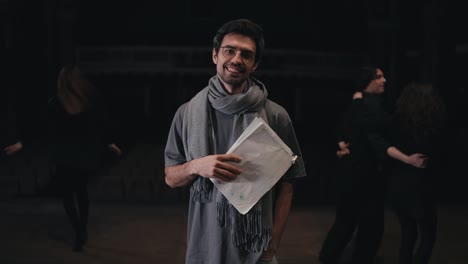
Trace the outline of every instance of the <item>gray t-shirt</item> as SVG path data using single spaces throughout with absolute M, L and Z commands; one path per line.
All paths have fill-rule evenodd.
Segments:
M 190 198 L 189 203 L 186 262 L 188 264 L 241 264 L 239 263 L 252 264 L 257 263 L 263 252 L 249 252 L 236 246 L 233 242 L 233 236 L 230 229 L 220 227 L 217 221 L 217 202 L 205 203 L 195 202 Z M 301 153 L 289 115 L 283 107 L 267 99 L 265 109 L 269 125 L 291 149 L 299 157 L 282 179 L 289 179 L 301 177 L 306 175 Z M 175 115 L 173 125 L 169 134 L 165 154 L 165 166 L 171 166 L 183 163 L 187 161 L 185 156 L 183 143 L 181 139 L 183 114 L 185 110 L 186 105 L 182 105 Z M 216 136 L 215 149 L 213 154 L 219 154 L 227 152 L 230 146 L 228 142 L 234 142 L 232 131 L 235 115 L 229 115 L 213 110 L 212 121 Z M 270 213 L 273 214 L 273 204 L 269 201 L 262 201 L 262 208 L 271 208 Z M 213 200 L 218 201 L 217 197 L 223 194 L 213 187 Z

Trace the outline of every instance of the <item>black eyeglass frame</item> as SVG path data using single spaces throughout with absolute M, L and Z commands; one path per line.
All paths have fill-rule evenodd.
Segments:
M 225 46 L 220 46 L 221 52 L 225 58 L 230 59 L 234 57 L 237 53 L 239 50 L 241 55 L 242 60 L 244 63 L 249 65 L 254 63 L 255 61 L 255 54 L 253 51 L 242 49 L 235 47 L 227 45 Z

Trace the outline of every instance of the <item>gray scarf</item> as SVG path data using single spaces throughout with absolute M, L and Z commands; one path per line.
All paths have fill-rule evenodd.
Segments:
M 188 161 L 197 158 L 203 157 L 214 153 L 216 138 L 210 116 L 212 108 L 223 113 L 235 115 L 234 124 L 232 128 L 233 136 L 228 145 L 232 145 L 237 138 L 256 116 L 260 116 L 267 122 L 264 106 L 267 98 L 267 91 L 263 84 L 257 80 L 252 78 L 247 89 L 244 93 L 232 95 L 227 92 L 216 75 L 209 80 L 208 86 L 201 91 L 189 102 L 184 114 L 182 133 L 184 142 L 184 150 Z M 260 252 L 266 248 L 271 237 L 272 223 L 272 217 L 271 210 L 262 210 L 262 206 L 272 206 L 272 192 L 267 192 L 263 198 L 245 215 L 240 214 L 227 200 L 220 192 L 216 198 L 218 223 L 221 227 L 232 229 L 234 244 L 240 248 L 250 252 Z M 190 191 L 190 200 L 201 203 L 212 203 L 214 184 L 208 178 L 198 177 L 192 184 Z

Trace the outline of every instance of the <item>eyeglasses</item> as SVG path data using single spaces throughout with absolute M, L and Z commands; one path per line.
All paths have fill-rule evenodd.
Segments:
M 239 50 L 242 60 L 245 64 L 253 64 L 255 60 L 255 53 L 249 50 L 244 50 L 230 46 L 223 46 L 222 48 L 221 46 L 222 52 L 222 53 L 227 59 L 231 59 L 232 58 L 236 55 Z

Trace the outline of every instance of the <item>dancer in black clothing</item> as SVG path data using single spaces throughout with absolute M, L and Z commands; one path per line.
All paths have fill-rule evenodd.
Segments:
M 87 237 L 87 226 L 89 210 L 88 186 L 88 180 L 96 171 L 102 163 L 106 151 L 110 151 L 120 156 L 122 153 L 119 147 L 113 143 L 112 135 L 102 102 L 98 101 L 97 92 L 89 80 L 85 78 L 79 69 L 73 65 L 63 67 L 58 77 L 56 95 L 49 100 L 48 110 L 49 130 L 51 153 L 56 169 L 56 179 L 66 213 L 69 218 L 75 232 L 74 251 L 81 251 Z
M 338 201 L 337 199 L 335 221 L 323 243 L 319 258 L 322 264 L 334 264 L 339 263 L 343 251 L 355 234 L 355 242 L 352 257 L 352 263 L 359 264 L 369 264 L 373 263 L 380 245 L 384 229 L 384 199 L 385 181 L 381 169 L 383 162 L 389 156 L 414 166 L 421 167 L 425 160 L 421 154 L 406 155 L 390 144 L 385 136 L 389 126 L 390 116 L 384 110 L 381 95 L 384 91 L 384 87 L 386 80 L 381 69 L 373 67 L 362 67 L 361 85 L 362 91 L 358 93 L 359 97 L 354 100 L 345 115 L 339 135 L 339 149 L 336 154 L 342 158 L 343 172 L 338 177 Z
M 0 112 L 0 157 L 12 155 L 18 152 L 23 148 L 23 144 L 21 140 L 21 136 L 18 130 L 17 114 L 13 107 L 14 101 L 9 94 L 10 88 L 5 91 L 6 95 L 2 94 L 0 97 L 2 99 L 0 103 L 1 107 Z
M 391 136 L 395 146 L 405 152 L 420 152 L 426 154 L 428 158 L 427 168 L 419 169 L 400 162 L 394 162 L 389 179 L 389 201 L 399 220 L 401 229 L 401 235 L 399 257 L 399 264 L 428 264 L 436 238 L 437 224 L 437 210 L 435 189 L 437 184 L 436 179 L 437 171 L 441 164 L 441 156 L 443 148 L 443 140 L 447 121 L 445 104 L 431 84 L 411 83 L 403 89 L 396 103 L 395 114 Z
M 0 80 L 1 84 L 0 93 L 0 179 L 7 178 L 14 178 L 9 182 L 16 182 L 18 185 L 14 188 L 8 188 L 8 191 L 0 193 L 0 196 L 7 195 L 19 195 L 23 194 L 22 182 L 18 177 L 20 176 L 16 172 L 22 158 L 20 153 L 23 148 L 23 144 L 29 144 L 24 142 L 26 138 L 24 134 L 25 129 L 23 127 L 25 119 L 20 112 L 21 108 L 18 103 L 18 96 L 21 85 L 16 78 L 18 74 L 13 59 L 12 51 L 6 46 L 0 46 L 0 68 L 1 76 Z
M 0 161 L 4 159 L 5 157 L 16 153 L 23 148 L 23 138 L 21 126 L 19 120 L 19 109 L 17 101 L 17 92 L 19 84 L 15 78 L 18 76 L 16 65 L 17 64 L 13 58 L 12 52 L 7 45 L 0 47 L 0 71 L 2 74 L 1 83 L 2 81 L 2 89 L 0 89 Z

